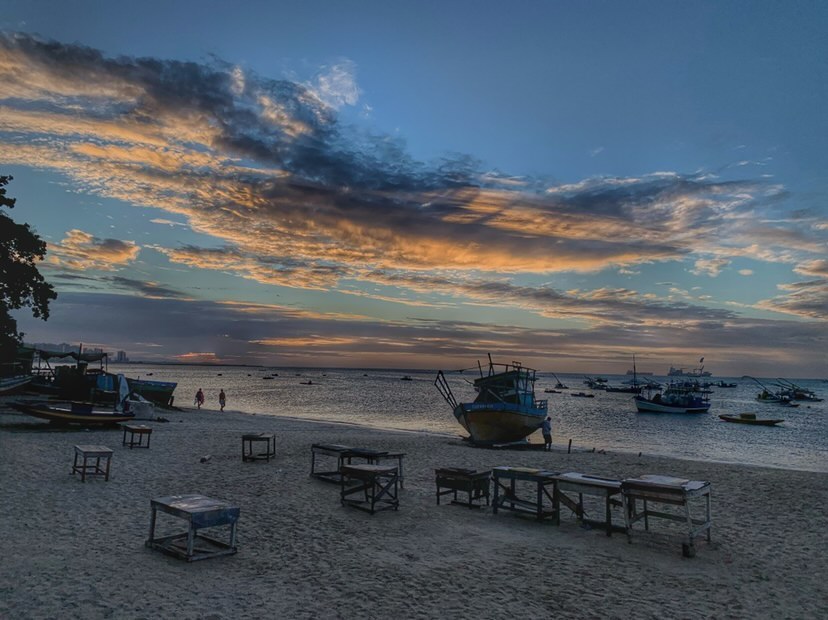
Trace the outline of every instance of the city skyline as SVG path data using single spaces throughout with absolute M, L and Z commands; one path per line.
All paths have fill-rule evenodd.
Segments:
M 145 361 L 185 361 L 278 366 L 433 368 L 466 366 L 487 354 L 554 372 L 625 372 L 635 355 L 640 368 L 660 374 L 704 357 L 715 375 L 822 377 L 828 364 L 828 219 L 824 138 L 828 133 L 827 7 L 817 3 L 589 4 L 416 3 L 410 4 L 269 3 L 232 14 L 193 2 L 72 6 L 12 1 L 0 22 L 0 173 L 14 176 L 7 193 L 18 201 L 11 217 L 31 224 L 49 246 L 41 271 L 60 293 L 47 323 L 15 312 L 26 341 L 83 342 Z

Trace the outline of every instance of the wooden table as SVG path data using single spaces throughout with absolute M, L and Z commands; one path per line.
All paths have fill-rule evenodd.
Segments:
M 497 514 L 499 508 L 532 514 L 540 521 L 557 516 L 554 502 L 554 490 L 558 473 L 546 470 L 521 467 L 498 466 L 492 469 L 494 484 L 493 513 Z M 525 486 L 535 487 L 533 496 L 518 497 L 516 481 L 523 481 L 531 484 Z M 544 504 L 545 498 L 552 504 L 552 508 L 545 508 Z M 552 494 L 547 488 L 552 487 Z
M 349 505 L 373 514 L 381 510 L 398 510 L 399 505 L 398 494 L 398 486 L 399 478 L 397 468 L 375 464 L 356 464 L 352 465 L 343 465 L 341 469 L 341 490 L 340 494 L 342 506 Z M 361 498 L 351 496 L 361 494 Z M 357 483 L 353 487 L 352 482 Z
M 276 452 L 275 443 L 275 434 L 263 433 L 252 433 L 242 435 L 242 461 L 248 461 L 265 460 L 269 462 L 270 458 L 275 456 Z M 265 442 L 265 452 L 254 453 L 253 444 Z
M 110 472 L 111 459 L 113 451 L 105 446 L 95 445 L 74 445 L 74 458 L 71 474 L 80 473 L 82 482 L 85 482 L 87 476 L 103 476 L 106 482 L 108 481 Z M 103 459 L 104 466 L 100 463 Z M 94 458 L 94 463 L 90 461 Z
M 128 425 L 124 425 L 123 441 L 122 445 L 126 446 L 128 445 L 130 449 L 134 448 L 144 448 L 149 449 L 150 445 L 150 440 L 153 429 L 145 425 Z M 146 434 L 147 439 L 146 445 L 143 444 L 143 438 Z M 135 435 L 138 435 L 138 442 L 135 441 Z M 127 442 L 127 433 L 129 433 L 129 439 Z
M 628 542 L 632 543 L 633 524 L 643 518 L 646 530 L 649 530 L 649 519 L 654 517 L 679 522 L 686 524 L 687 533 L 682 542 L 682 552 L 687 557 L 693 557 L 695 553 L 694 539 L 706 533 L 707 542 L 711 542 L 711 484 L 706 481 L 691 480 L 659 475 L 645 475 L 635 478 L 622 480 L 622 497 Z M 701 518 L 691 517 L 690 506 L 691 500 L 703 500 L 705 505 L 705 516 Z M 653 510 L 648 507 L 648 502 L 678 506 L 682 508 L 681 514 Z M 636 500 L 643 501 L 643 510 L 638 513 Z
M 560 523 L 560 504 L 562 503 L 573 511 L 582 522 L 605 528 L 607 536 L 611 536 L 613 529 L 624 532 L 624 527 L 612 525 L 612 505 L 621 506 L 622 501 L 614 497 L 621 494 L 621 480 L 598 477 L 575 472 L 568 472 L 556 476 L 555 497 L 555 509 L 557 513 L 557 523 Z M 604 520 L 587 519 L 584 508 L 583 495 L 603 497 L 605 511 Z M 578 497 L 577 502 L 567 496 L 565 492 L 577 493 Z
M 439 506 L 441 496 L 447 494 L 453 494 L 452 503 L 463 505 L 473 508 L 480 507 L 475 502 L 485 499 L 487 507 L 489 505 L 491 470 L 481 471 L 459 468 L 441 468 L 435 470 L 437 491 L 435 496 Z M 467 493 L 467 502 L 458 501 L 457 496 L 458 491 Z
M 355 459 L 362 459 L 367 464 L 379 464 L 386 459 L 395 459 L 397 463 L 398 477 L 400 488 L 404 486 L 403 460 L 405 453 L 383 451 L 364 448 L 358 448 L 337 444 L 312 444 L 311 449 L 312 455 L 310 476 L 330 482 L 341 483 L 342 477 L 341 472 L 342 466 L 352 464 Z M 336 470 L 317 471 L 317 460 L 318 456 L 331 456 L 336 458 Z
M 187 494 L 162 497 L 151 500 L 151 517 L 149 537 L 145 545 L 189 562 L 236 553 L 236 526 L 240 513 L 240 508 L 224 501 L 210 498 L 197 494 Z M 155 533 L 158 511 L 186 520 L 187 524 L 187 532 L 156 538 Z M 230 526 L 229 543 L 198 533 L 199 530 L 218 526 Z

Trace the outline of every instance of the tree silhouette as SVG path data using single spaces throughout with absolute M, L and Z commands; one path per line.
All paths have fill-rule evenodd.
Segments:
M 49 315 L 49 302 L 57 298 L 57 294 L 51 285 L 47 283 L 37 269 L 36 263 L 44 258 L 46 251 L 46 244 L 33 232 L 28 224 L 17 224 L 4 212 L 0 209 L 0 373 L 13 374 L 13 365 L 17 352 L 17 348 L 22 342 L 23 334 L 17 331 L 17 322 L 11 315 L 11 311 L 26 307 L 30 307 L 34 317 L 47 320 Z M 15 206 L 16 200 L 7 196 L 5 186 L 12 180 L 12 176 L 0 176 L 0 207 L 11 209 Z

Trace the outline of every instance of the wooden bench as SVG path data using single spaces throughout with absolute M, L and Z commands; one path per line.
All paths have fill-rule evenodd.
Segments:
M 373 514 L 381 510 L 398 510 L 399 505 L 398 492 L 399 477 L 397 468 L 373 464 L 356 464 L 354 465 L 343 465 L 341 469 L 341 488 L 340 494 L 342 506 L 349 505 Z M 352 481 L 356 486 L 351 486 Z
M 560 521 L 560 503 L 570 508 L 583 523 L 605 528 L 607 536 L 611 536 L 613 530 L 624 532 L 626 528 L 612 525 L 612 506 L 622 506 L 622 501 L 614 496 L 621 495 L 621 480 L 598 477 L 575 472 L 568 472 L 556 476 L 555 497 L 555 509 L 558 514 L 556 518 L 558 525 Z M 604 499 L 604 520 L 588 519 L 584 507 L 583 495 L 597 496 Z M 577 493 L 578 498 L 576 502 L 565 493 Z
M 453 494 L 452 503 L 468 506 L 470 508 L 480 507 L 479 500 L 484 499 L 489 506 L 491 470 L 479 471 L 470 469 L 456 468 L 441 468 L 435 470 L 436 478 L 436 499 L 439 506 L 441 495 Z M 463 502 L 457 499 L 458 491 L 467 493 L 467 501 Z
M 149 536 L 146 546 L 189 562 L 236 553 L 236 526 L 240 513 L 240 508 L 224 501 L 213 499 L 197 494 L 188 494 L 163 497 L 151 500 L 151 516 Z M 187 521 L 187 532 L 159 537 L 155 535 L 158 511 Z M 199 530 L 229 525 L 229 543 L 198 533 Z
M 707 542 L 711 542 L 711 483 L 704 481 L 689 480 L 659 475 L 646 475 L 622 481 L 622 497 L 628 542 L 632 543 L 633 524 L 640 520 L 644 519 L 645 531 L 649 530 L 649 518 L 659 518 L 686 524 L 686 537 L 682 536 L 682 552 L 685 557 L 693 557 L 695 553 L 694 540 L 706 533 Z M 691 500 L 703 500 L 705 505 L 704 518 L 691 517 L 690 506 Z M 654 510 L 649 507 L 648 503 L 663 504 L 681 507 L 680 514 Z M 643 510 L 639 512 L 636 507 L 639 499 L 643 505 Z
M 110 472 L 111 459 L 113 451 L 105 446 L 93 445 L 74 445 L 74 458 L 71 474 L 80 473 L 82 482 L 85 482 L 87 476 L 103 476 L 106 482 L 108 481 Z
M 275 440 L 275 434 L 263 433 L 252 433 L 242 435 L 242 460 L 247 461 L 266 460 L 267 462 L 276 455 Z M 255 453 L 252 444 L 265 442 L 265 452 Z
M 540 521 L 557 516 L 554 499 L 554 490 L 556 483 L 557 472 L 521 467 L 498 466 L 492 469 L 494 484 L 493 511 L 496 515 L 499 509 L 503 509 L 532 514 Z M 530 496 L 518 497 L 517 481 L 528 482 L 530 488 L 534 486 L 534 493 Z M 545 499 L 549 500 L 552 508 L 545 508 Z
M 144 425 L 125 425 L 124 426 L 123 440 L 122 445 L 129 446 L 130 449 L 134 448 L 145 448 L 149 450 L 151 434 L 153 430 L 152 428 Z M 147 440 L 146 445 L 143 444 L 143 438 L 146 434 Z M 127 440 L 127 433 L 129 433 L 129 440 Z M 134 441 L 137 434 L 138 440 Z

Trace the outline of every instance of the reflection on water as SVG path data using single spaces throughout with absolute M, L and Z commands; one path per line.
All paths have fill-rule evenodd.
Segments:
M 754 399 L 759 388 L 753 381 L 725 378 L 738 384 L 736 388 L 713 388 L 709 414 L 638 414 L 630 394 L 595 392 L 595 398 L 575 398 L 569 392 L 588 391 L 579 375 L 556 374 L 570 389 L 558 394 L 543 394 L 557 382 L 551 373 L 539 373 L 536 396 L 548 399 L 555 443 L 565 444 L 572 438 L 573 446 L 664 455 L 705 460 L 726 461 L 828 472 L 828 403 L 801 403 L 797 409 L 759 403 Z M 303 369 L 142 365 L 110 366 L 110 371 L 123 373 L 130 377 L 146 377 L 150 372 L 155 380 L 176 381 L 175 405 L 191 407 L 196 390 L 202 387 L 207 398 L 205 408 L 218 410 L 218 392 L 223 388 L 227 394 L 227 408 L 254 413 L 291 416 L 400 429 L 421 430 L 459 435 L 464 433 L 433 384 L 436 371 Z M 717 417 L 721 413 L 755 412 L 760 417 L 784 418 L 785 422 L 777 428 L 724 423 Z M 474 396 L 470 374 L 447 374 L 447 378 L 458 401 L 470 401 Z M 828 393 L 828 383 L 793 379 L 797 383 L 825 398 Z M 619 383 L 629 377 L 609 377 L 611 383 Z M 401 380 L 407 374 L 412 380 Z

